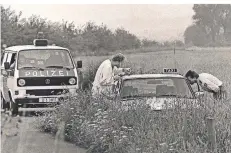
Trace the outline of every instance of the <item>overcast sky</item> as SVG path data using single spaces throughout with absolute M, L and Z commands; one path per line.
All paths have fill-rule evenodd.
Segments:
M 51 5 L 47 4 L 33 5 L 17 5 L 15 4 L 10 7 L 17 11 L 22 11 L 24 17 L 28 17 L 34 14 L 39 15 L 53 21 L 61 21 L 62 19 L 70 21 L 74 21 L 77 26 L 85 24 L 88 21 L 92 21 L 98 24 L 105 23 L 110 29 L 114 30 L 118 27 L 122 27 L 141 38 L 145 38 L 154 39 L 159 41 L 175 39 L 176 38 L 183 39 L 183 35 L 184 31 L 192 22 L 192 15 L 194 14 L 192 8 L 193 5 L 189 4 L 179 5 L 181 4 L 166 5 L 162 4 L 142 5 L 118 5 L 120 4 L 112 5 L 95 5 L 67 4 L 63 5 L 55 4 Z

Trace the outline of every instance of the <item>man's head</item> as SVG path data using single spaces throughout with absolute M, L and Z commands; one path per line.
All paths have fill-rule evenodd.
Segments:
M 194 71 L 190 70 L 185 74 L 185 76 L 190 82 L 190 84 L 193 84 L 197 82 L 197 78 L 200 76 Z
M 114 55 L 111 60 L 112 66 L 113 68 L 115 66 L 119 68 L 122 62 L 124 61 L 125 57 L 123 54 L 119 53 L 119 54 Z

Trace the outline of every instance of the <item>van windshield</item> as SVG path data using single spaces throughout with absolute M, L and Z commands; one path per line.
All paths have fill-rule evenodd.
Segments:
M 75 66 L 73 66 L 73 62 L 71 58 L 70 54 L 67 50 L 59 49 L 61 50 L 47 49 L 37 49 L 35 50 L 24 50 L 19 52 L 18 55 L 18 69 L 29 68 L 67 68 L 71 69 Z

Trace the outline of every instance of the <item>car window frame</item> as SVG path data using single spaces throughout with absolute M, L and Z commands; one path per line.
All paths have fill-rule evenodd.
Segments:
M 186 83 L 188 86 L 192 94 L 194 99 L 196 99 L 196 97 L 195 92 L 194 92 L 188 79 L 186 78 L 184 78 L 186 82 Z M 197 85 L 198 85 L 198 84 L 197 83 Z
M 192 99 L 195 99 L 196 97 L 196 96 L 189 82 L 186 78 L 176 77 L 157 77 L 155 78 L 161 79 L 174 78 L 183 79 L 187 85 L 192 95 Z M 127 80 L 142 79 L 146 79 L 144 78 L 135 78 L 131 79 L 122 79 L 121 83 L 119 87 L 119 91 L 118 96 L 122 98 L 121 95 L 121 89 L 125 81 Z

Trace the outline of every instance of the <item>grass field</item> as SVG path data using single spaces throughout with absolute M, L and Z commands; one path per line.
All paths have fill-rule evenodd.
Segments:
M 217 153 L 231 153 L 231 101 L 214 101 L 207 96 L 199 102 L 202 104 L 197 110 L 190 108 L 185 111 L 181 109 L 175 109 L 170 111 L 156 112 L 151 110 L 148 106 L 145 101 L 139 100 L 132 105 L 132 108 L 127 111 L 124 111 L 119 101 L 108 100 L 104 98 L 93 98 L 89 92 L 80 92 L 76 97 L 71 97 L 66 101 L 62 102 L 60 106 L 53 112 L 41 117 L 37 123 L 39 128 L 43 131 L 47 131 L 55 134 L 59 128 L 60 121 L 65 121 L 65 139 L 87 149 L 89 153 L 153 153 L 153 152 L 160 153 L 169 152 L 173 153 L 177 152 L 182 153 L 207 153 L 212 152 L 213 147 L 217 149 Z M 230 74 L 231 66 L 231 51 L 213 50 L 207 50 L 203 51 L 176 51 L 175 57 L 171 51 L 164 51 L 152 53 L 126 54 L 127 59 L 124 66 L 133 68 L 133 72 L 144 73 L 156 68 L 161 72 L 163 67 L 177 67 L 180 73 L 184 74 L 187 70 L 192 69 L 200 73 L 205 72 L 211 73 L 223 81 L 229 94 L 231 93 L 231 78 Z M 83 59 L 85 79 L 94 78 L 93 72 L 102 61 L 109 57 L 103 56 L 89 56 L 87 57 L 79 57 L 75 60 Z M 208 132 L 208 117 L 214 121 L 214 132 Z M 215 136 L 217 141 L 211 146 L 211 133 Z M 91 76 L 86 76 L 91 72 Z
M 176 51 L 175 56 L 173 51 L 164 51 L 149 53 L 127 54 L 126 56 L 127 58 L 124 66 L 129 66 L 135 71 L 141 71 L 145 73 L 151 70 L 156 69 L 161 72 L 164 67 L 172 68 L 176 67 L 181 74 L 185 74 L 189 69 L 197 71 L 198 73 L 205 72 L 210 73 L 222 80 L 225 85 L 227 90 L 230 96 L 231 90 L 231 50 L 220 50 L 212 49 L 208 50 L 208 49 L 203 50 L 201 49 L 197 51 Z M 102 61 L 106 59 L 111 56 L 87 56 L 83 57 L 77 57 L 76 60 L 83 60 L 83 70 L 86 71 L 90 69 L 88 68 L 94 65 L 98 66 Z

